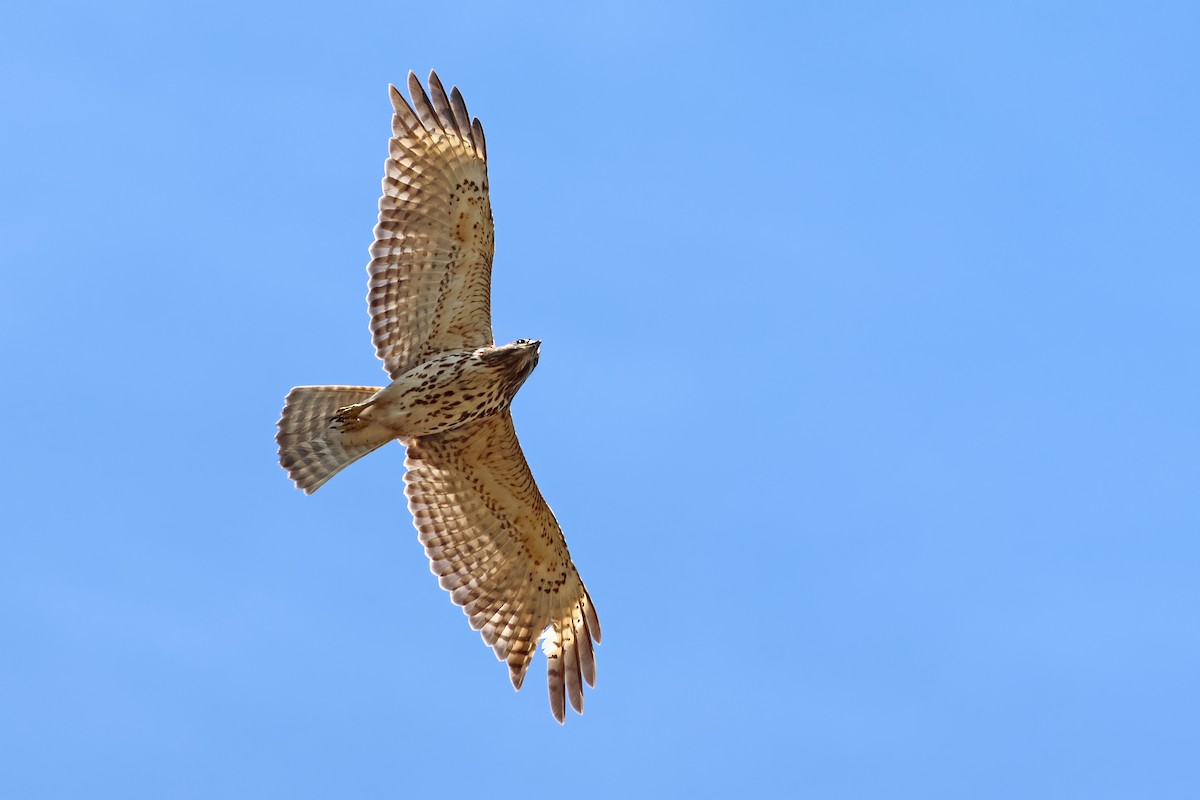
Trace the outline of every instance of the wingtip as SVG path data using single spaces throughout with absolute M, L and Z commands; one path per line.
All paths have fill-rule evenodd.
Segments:
M 527 671 L 510 664 L 509 666 L 510 680 L 515 691 L 519 692 L 523 684 L 526 672 Z
M 559 725 L 565 725 L 566 710 L 565 703 L 565 697 L 559 696 L 557 704 L 552 694 L 551 701 L 551 707 L 552 715 Z
M 564 723 L 566 706 L 564 661 L 562 653 L 556 646 L 554 652 L 546 652 L 549 702 L 553 716 L 560 724 Z

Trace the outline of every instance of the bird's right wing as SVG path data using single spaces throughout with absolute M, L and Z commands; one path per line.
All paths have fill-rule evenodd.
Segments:
M 368 267 L 370 324 L 377 355 L 393 380 L 431 355 L 451 350 L 482 347 L 493 343 L 490 309 L 490 279 L 494 247 L 493 222 L 489 198 L 484 134 L 478 119 L 472 119 L 456 86 L 448 96 L 435 72 L 430 72 L 428 96 L 414 73 L 409 72 L 408 85 L 415 112 L 395 87 L 389 87 L 395 112 L 377 224 Z
M 546 631 L 542 646 L 546 655 L 551 709 L 560 724 L 565 716 L 564 692 L 577 712 L 583 713 L 582 679 L 594 687 L 595 673 L 593 642 L 600 642 L 600 627 L 592 602 L 573 564 L 562 531 L 536 485 L 520 447 L 509 411 L 440 434 L 407 440 L 406 493 L 417 531 L 440 583 L 501 660 L 507 661 L 513 686 L 520 689 L 540 634 Z

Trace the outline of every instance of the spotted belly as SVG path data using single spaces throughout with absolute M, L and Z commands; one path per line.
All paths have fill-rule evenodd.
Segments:
M 503 411 L 512 401 L 505 391 L 505 382 L 495 372 L 484 367 L 473 356 L 473 350 L 440 355 L 404 374 L 365 403 L 360 418 L 374 428 L 386 428 L 390 435 L 399 438 L 419 437 L 444 432 Z

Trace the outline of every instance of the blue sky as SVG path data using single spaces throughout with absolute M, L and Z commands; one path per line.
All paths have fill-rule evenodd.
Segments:
M 551 4 L 174 4 L 10 4 L 0 15 L 0 347 L 9 399 L 0 548 L 0 796 L 26 798 L 398 797 L 535 790 L 579 797 L 776 795 L 821 798 L 1177 798 L 1199 796 L 1200 428 L 1200 117 L 1196 7 L 1184 3 L 594 4 L 582 11 Z M 385 89 L 412 68 L 458 85 L 487 130 L 497 239 L 493 300 L 497 339 L 542 338 L 542 361 L 513 406 L 534 474 L 559 517 L 604 624 L 596 688 L 561 729 L 548 713 L 540 655 L 521 694 L 430 574 L 402 498 L 403 448 L 388 446 L 305 498 L 275 464 L 274 422 L 293 384 L 382 382 L 367 330 L 365 270 L 391 114 Z

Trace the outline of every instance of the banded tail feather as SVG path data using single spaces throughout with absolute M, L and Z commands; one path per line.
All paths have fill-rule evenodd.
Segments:
M 349 386 L 300 386 L 292 389 L 286 398 L 276 437 L 280 463 L 297 487 L 310 495 L 347 466 L 390 441 L 390 438 L 365 440 L 361 434 L 343 430 L 333 424 L 339 410 L 367 401 L 379 391 L 379 387 Z

